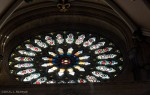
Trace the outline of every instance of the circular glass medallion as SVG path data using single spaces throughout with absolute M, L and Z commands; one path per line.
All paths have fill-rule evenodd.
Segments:
M 53 84 L 57 83 L 60 84 L 71 83 L 75 83 L 102 82 L 106 80 L 110 79 L 114 77 L 122 70 L 123 60 L 122 55 L 120 51 L 110 40 L 106 38 L 101 36 L 102 35 L 84 33 L 80 32 L 68 32 L 64 31 L 62 32 L 52 32 L 45 35 L 39 35 L 25 41 L 14 49 L 10 57 L 9 62 L 10 71 L 11 73 L 16 79 L 25 83 L 38 84 Z

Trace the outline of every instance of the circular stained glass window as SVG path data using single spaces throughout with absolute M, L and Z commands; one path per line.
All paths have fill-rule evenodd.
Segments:
M 104 80 L 108 80 L 114 77 L 122 70 L 123 60 L 122 55 L 119 49 L 108 39 L 99 35 L 95 34 L 90 34 L 83 32 L 70 32 L 65 31 L 61 32 L 52 32 L 47 34 L 41 35 L 39 35 L 25 41 L 21 44 L 16 47 L 12 52 L 9 60 L 9 64 L 10 72 L 16 79 L 25 83 L 34 84 L 56 84 L 77 83 L 92 83 L 103 82 Z

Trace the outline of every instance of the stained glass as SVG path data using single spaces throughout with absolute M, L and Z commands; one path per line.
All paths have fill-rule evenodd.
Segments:
M 70 80 L 66 83 L 72 83 L 70 84 L 75 83 L 77 83 L 73 80 Z
M 99 42 L 99 43 L 91 46 L 90 49 L 90 50 L 94 50 L 100 48 L 102 46 L 104 46 L 105 42 Z
M 28 76 L 23 79 L 24 82 L 28 82 L 34 79 L 36 79 L 41 76 L 40 75 L 39 73 L 35 73 L 33 74 L 32 74 Z
M 57 55 L 53 52 L 47 52 L 54 57 Z
M 55 84 L 56 82 L 56 80 L 50 80 L 45 83 L 49 84 Z
M 75 43 L 78 45 L 81 45 L 79 44 L 83 43 L 84 39 L 85 39 L 85 35 L 81 35 L 79 36 L 78 37 L 78 38 Z
M 111 72 L 115 72 L 116 70 L 112 68 L 109 68 L 105 66 L 97 66 L 96 69 L 102 71 Z
M 79 64 L 82 65 L 90 65 L 92 63 L 86 62 L 79 61 Z
M 103 74 L 102 72 L 97 71 L 93 71 L 92 74 L 97 77 L 101 77 L 103 79 L 109 79 L 110 78 L 107 74 Z
M 89 75 L 87 75 L 86 78 L 89 82 L 99 82 L 96 77 Z
M 60 69 L 58 73 L 59 76 L 63 76 L 64 74 L 65 69 Z
M 54 65 L 51 63 L 45 63 L 40 66 L 45 67 L 46 67 Z
M 116 57 L 118 55 L 112 54 L 105 54 L 97 56 L 98 59 L 110 59 Z
M 74 68 L 80 71 L 85 71 L 85 69 L 79 66 L 74 66 Z
M 79 51 L 77 52 L 73 55 L 78 56 L 83 53 L 83 51 Z
M 70 68 L 66 70 L 68 71 L 70 75 L 74 76 L 75 73 L 72 68 Z
M 73 50 L 73 48 L 69 48 L 67 54 L 72 54 Z
M 111 47 L 107 47 L 103 49 L 99 49 L 95 51 L 95 54 L 98 54 L 105 53 L 112 50 L 112 48 Z
M 51 38 L 53 37 L 47 36 L 46 35 L 45 39 L 48 44 L 53 46 L 54 44 L 55 46 L 55 41 Z
M 58 69 L 57 67 L 53 67 L 49 69 L 48 72 L 49 73 L 51 73 Z
M 58 48 L 59 55 L 60 54 L 64 54 L 64 52 L 62 48 Z
M 120 72 L 123 68 L 123 64 L 124 60 L 122 56 L 121 51 L 110 40 L 104 37 L 101 37 L 101 35 L 84 33 L 80 32 L 72 32 L 66 31 L 64 32 L 50 32 L 50 33 L 34 37 L 25 41 L 20 45 L 15 48 L 10 56 L 9 61 L 10 72 L 16 77 L 21 81 L 30 84 L 30 83 L 35 84 L 64 84 L 85 83 L 94 83 L 103 82 L 103 80 L 107 80 L 116 76 L 118 76 L 118 72 Z
M 53 60 L 53 58 L 43 57 L 41 58 L 46 61 L 46 60 L 51 61 Z
M 49 47 L 43 42 L 41 40 L 35 39 L 35 43 L 39 46 L 45 48 Z
M 83 56 L 78 58 L 81 60 L 84 60 L 89 59 L 90 56 Z
M 41 52 L 43 50 L 39 49 L 41 48 L 35 47 L 31 44 L 25 44 L 26 48 L 36 52 Z
M 96 39 L 94 36 L 93 38 L 91 38 L 87 41 L 83 43 L 83 46 L 86 47 L 92 45 L 93 41 L 94 43 Z
M 104 60 L 102 61 L 98 61 L 98 64 L 103 65 L 117 65 L 119 63 L 115 61 L 110 61 Z
M 66 41 L 68 44 L 72 44 L 74 40 L 74 35 L 72 34 L 68 34 L 70 35 L 67 35 Z
M 42 84 L 46 82 L 47 81 L 47 77 L 42 77 L 38 79 L 32 84 Z
M 32 68 L 28 69 L 22 70 L 18 72 L 17 71 L 17 75 L 23 75 L 32 73 L 36 71 L 36 69 Z
M 57 42 L 57 43 L 62 44 L 64 41 L 63 36 L 61 34 L 57 34 L 56 38 Z
M 24 68 L 33 67 L 34 66 L 33 63 L 24 63 L 22 64 L 18 64 L 14 65 L 14 67 L 19 68 Z
M 35 58 L 27 57 L 15 57 L 14 59 L 17 61 L 25 61 L 23 62 L 33 61 L 34 59 Z
M 18 52 L 23 55 L 31 56 L 35 56 L 37 54 L 31 51 L 21 50 L 20 50 Z
M 79 78 L 77 81 L 79 83 L 86 83 L 88 82 L 84 79 Z
M 57 84 L 65 84 L 66 82 L 62 80 L 57 82 L 59 83 Z

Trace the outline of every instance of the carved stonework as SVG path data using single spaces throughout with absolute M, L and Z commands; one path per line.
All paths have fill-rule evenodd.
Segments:
M 70 8 L 70 4 L 69 0 L 59 0 L 58 4 L 57 5 L 58 9 L 59 7 L 60 12 L 65 12 Z

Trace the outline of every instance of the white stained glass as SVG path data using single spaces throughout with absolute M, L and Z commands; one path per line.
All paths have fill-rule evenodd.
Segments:
M 55 41 L 51 38 L 53 37 L 45 36 L 45 39 L 48 45 L 49 44 L 51 46 L 55 45 Z
M 22 61 L 27 62 L 35 60 L 33 59 L 35 58 L 27 57 L 15 57 L 14 59 L 17 61 Z
M 75 73 L 72 68 L 70 68 L 66 70 L 68 71 L 70 75 L 74 76 L 75 74 Z
M 64 54 L 64 52 L 62 48 L 58 48 L 59 55 L 60 54 Z
M 95 54 L 105 53 L 112 50 L 112 48 L 111 47 L 107 47 L 103 49 L 99 49 L 95 51 Z
M 98 82 L 97 78 L 96 78 L 93 76 L 87 75 L 86 78 L 89 82 Z
M 53 52 L 48 52 L 50 56 L 51 55 L 54 57 L 57 55 Z
M 36 39 L 35 38 L 35 42 L 39 47 L 46 48 L 48 47 L 45 43 L 40 40 Z
M 111 61 L 103 60 L 104 61 L 99 61 L 98 64 L 103 65 L 115 65 L 119 63 L 115 61 Z
M 109 68 L 105 66 L 97 66 L 96 69 L 101 71 L 105 71 L 111 73 L 112 72 L 116 72 L 116 70 L 112 68 Z
M 47 81 L 46 83 L 49 84 L 55 84 L 56 82 L 56 81 L 52 79 L 52 80 Z
M 101 77 L 103 79 L 110 79 L 110 78 L 107 74 L 103 74 L 102 72 L 97 71 L 93 71 L 92 74 L 97 77 Z
M 47 77 L 42 77 L 38 79 L 32 84 L 41 84 L 46 82 L 47 81 Z
M 24 82 L 28 82 L 34 79 L 38 79 L 36 78 L 40 77 L 40 73 L 35 73 L 33 74 L 32 74 L 28 76 L 23 79 Z
M 21 50 L 20 50 L 18 52 L 23 55 L 31 56 L 35 56 L 37 54 L 31 51 Z
M 72 34 L 68 34 L 70 35 L 67 35 L 66 41 L 68 44 L 72 44 L 74 41 L 74 35 Z
M 25 44 L 26 48 L 36 52 L 41 52 L 43 50 L 39 49 L 41 48 L 35 47 L 31 44 Z
M 52 58 L 46 57 L 42 57 L 42 60 L 47 61 L 52 61 Z
M 76 81 L 79 83 L 86 83 L 88 82 L 84 79 L 80 78 Z
M 78 58 L 80 59 L 78 60 L 85 60 L 90 58 L 90 56 L 83 56 Z
M 14 67 L 19 68 L 26 68 L 35 66 L 31 63 L 25 63 L 23 64 L 18 64 L 14 65 Z
M 114 58 L 118 55 L 114 54 L 105 54 L 97 56 L 98 59 L 107 59 Z
M 57 43 L 62 44 L 64 41 L 63 36 L 61 34 L 57 34 L 56 38 L 57 42 Z
M 77 52 L 73 55 L 78 56 L 83 53 L 83 50 Z
M 83 43 L 83 46 L 86 47 L 92 45 L 92 43 L 96 41 L 96 38 L 94 37 L 92 38 L 91 38 L 87 41 Z
M 57 67 L 53 67 L 49 69 L 48 68 L 48 73 L 51 73 L 58 69 Z
M 72 83 L 77 83 L 73 80 L 69 80 L 67 83 L 74 84 Z
M 64 75 L 64 73 L 65 69 L 60 69 L 58 73 L 58 74 L 60 77 Z
M 66 82 L 62 80 L 57 82 L 59 83 L 57 84 L 65 84 Z
M 82 44 L 85 38 L 85 35 L 81 35 L 79 36 L 78 37 L 78 38 L 75 42 L 75 44 L 79 45 Z
M 79 64 L 82 65 L 89 65 L 92 64 L 88 62 L 84 62 L 80 61 Z
M 122 70 L 123 69 L 122 66 L 119 66 L 119 69 Z
M 40 66 L 44 67 L 53 66 L 53 64 L 51 63 L 45 63 Z
M 79 66 L 74 66 L 74 68 L 80 71 L 85 71 L 85 69 Z
M 90 46 L 90 50 L 94 50 L 100 48 L 102 46 L 104 46 L 105 42 L 98 42 L 100 43 Z
M 72 46 L 71 48 L 68 49 L 67 54 L 72 54 L 73 50 Z
M 28 69 L 22 70 L 18 72 L 17 71 L 17 75 L 23 75 L 32 73 L 36 71 L 36 69 L 32 68 Z

